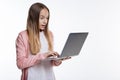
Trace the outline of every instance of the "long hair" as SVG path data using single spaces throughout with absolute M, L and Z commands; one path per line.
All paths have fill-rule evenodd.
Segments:
M 53 49 L 53 47 L 50 35 L 49 34 L 48 24 L 50 15 L 49 10 L 47 7 L 48 6 L 43 5 L 45 4 L 39 3 L 35 3 L 32 5 L 31 6 L 28 13 L 27 24 L 28 39 L 28 40 L 30 47 L 31 53 L 35 55 L 36 54 L 40 51 L 41 46 L 39 34 L 40 31 L 39 26 L 39 16 L 42 9 L 47 9 L 49 14 L 48 21 L 44 31 L 45 36 L 48 42 L 49 50 L 52 51 Z

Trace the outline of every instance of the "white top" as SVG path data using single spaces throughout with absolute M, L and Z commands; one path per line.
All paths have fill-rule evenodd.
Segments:
M 45 61 L 41 61 L 40 64 L 38 64 L 29 68 L 28 69 L 28 79 L 26 80 L 55 80 L 55 75 L 54 77 L 53 69 L 51 63 L 51 61 L 47 60 L 43 60 Z M 40 32 L 40 34 L 41 48 L 40 53 L 44 53 L 48 51 L 48 44 L 43 32 Z

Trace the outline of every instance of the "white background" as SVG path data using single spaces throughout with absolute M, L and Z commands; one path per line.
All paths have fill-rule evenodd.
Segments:
M 65 61 L 59 67 L 55 67 L 54 70 L 57 80 L 120 80 L 120 27 L 120 0 L 10 0 L 0 0 L 0 80 L 20 80 L 21 72 L 17 67 L 16 64 L 16 58 L 15 41 L 17 36 L 19 32 L 26 29 L 26 22 L 27 18 L 28 10 L 31 4 L 38 1 L 43 3 L 49 7 L 51 16 L 50 17 L 50 21 L 49 26 L 51 31 L 52 30 L 54 34 L 55 45 L 54 49 L 60 53 L 63 47 L 69 33 L 72 32 L 89 32 L 89 34 L 85 43 L 79 56 L 73 57 L 71 60 Z

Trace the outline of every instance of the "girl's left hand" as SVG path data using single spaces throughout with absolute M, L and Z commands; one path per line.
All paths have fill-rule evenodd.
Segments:
M 62 61 L 66 60 L 71 59 L 71 57 L 67 57 L 62 59 L 57 60 L 53 60 L 55 65 L 58 66 L 62 63 Z

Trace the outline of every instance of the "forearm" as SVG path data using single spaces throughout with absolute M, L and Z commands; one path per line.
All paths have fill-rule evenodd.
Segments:
M 39 63 L 40 63 L 40 61 L 44 59 L 44 56 L 40 54 L 38 55 L 33 55 L 26 58 L 27 57 L 18 57 L 17 60 L 17 65 L 19 69 L 23 69 L 29 67 L 30 67 Z

